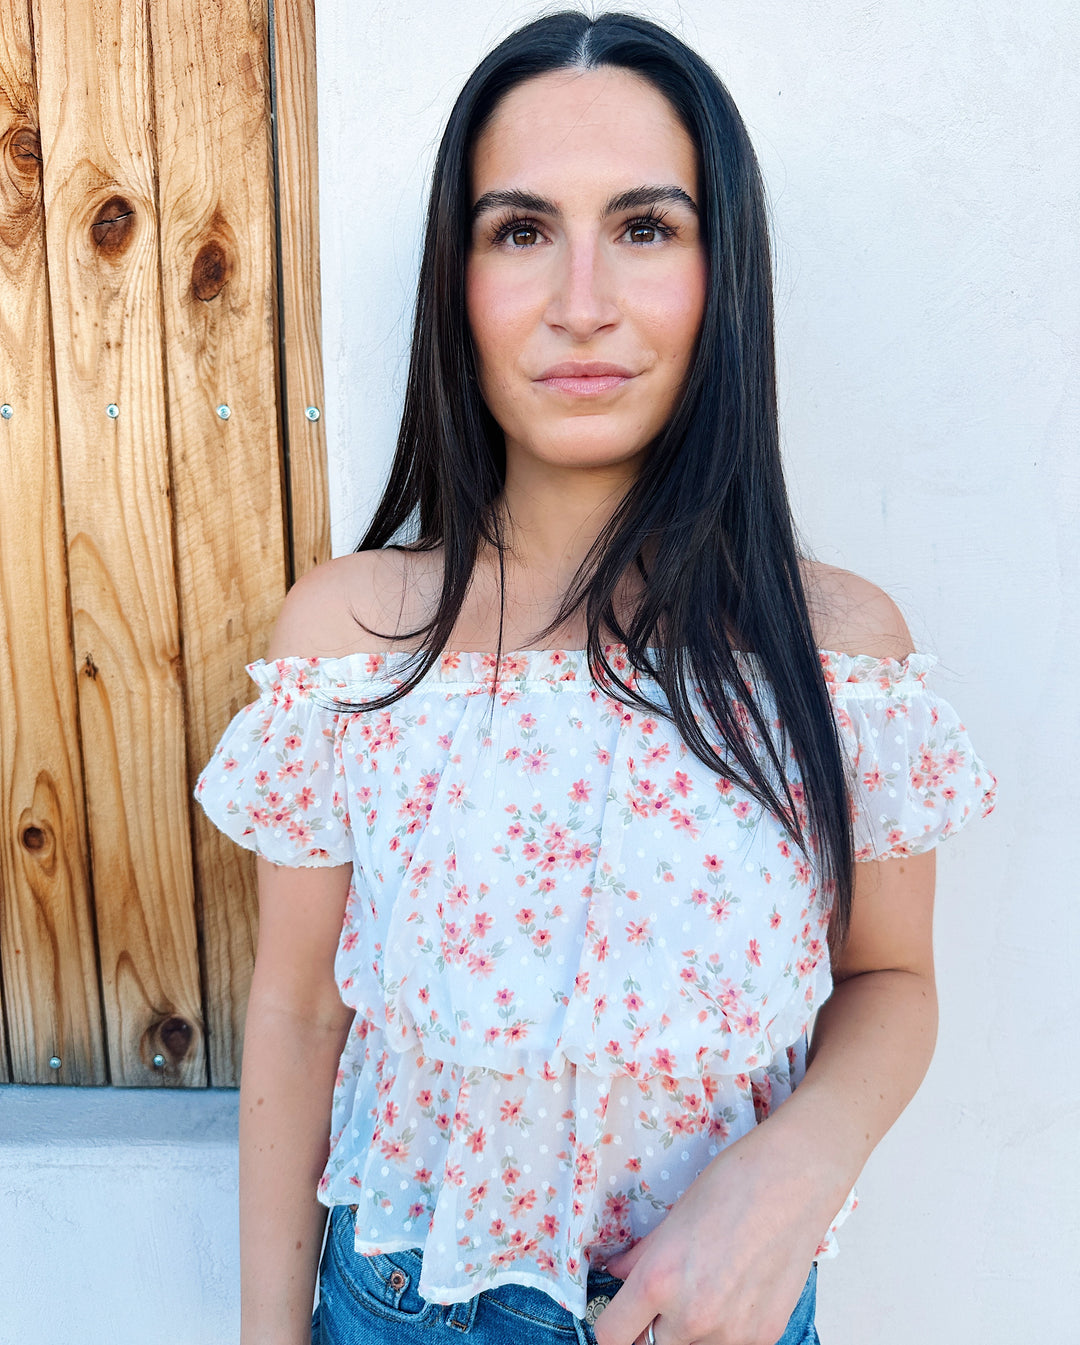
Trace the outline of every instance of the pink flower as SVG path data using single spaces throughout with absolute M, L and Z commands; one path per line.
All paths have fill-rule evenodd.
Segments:
M 536 1192 L 534 1188 L 516 1195 L 511 1202 L 509 1214 L 512 1219 L 517 1219 L 523 1213 L 532 1209 L 536 1200 Z
M 577 781 L 573 784 L 568 792 L 568 797 L 575 802 L 584 802 L 589 799 L 592 786 L 586 779 L 582 778 Z
M 547 768 L 547 749 L 538 748 L 527 754 L 522 770 L 528 775 L 536 776 L 544 773 Z
M 674 1060 L 667 1048 L 661 1048 L 654 1052 L 651 1062 L 654 1073 L 671 1075 L 675 1067 Z
M 649 937 L 649 928 L 650 920 L 647 918 L 640 922 L 631 922 L 627 925 L 625 930 L 628 942 L 632 944 L 638 944 L 646 942 Z

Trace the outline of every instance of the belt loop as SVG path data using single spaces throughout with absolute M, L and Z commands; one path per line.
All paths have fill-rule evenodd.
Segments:
M 475 1294 L 472 1298 L 450 1305 L 447 1321 L 448 1326 L 464 1333 L 472 1329 L 476 1315 L 479 1296 Z

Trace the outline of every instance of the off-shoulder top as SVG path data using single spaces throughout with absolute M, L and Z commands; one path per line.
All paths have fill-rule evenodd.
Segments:
M 252 663 L 260 697 L 233 718 L 195 789 L 209 817 L 238 842 L 280 865 L 353 865 L 335 968 L 342 998 L 356 1012 L 334 1085 L 330 1154 L 318 1191 L 325 1205 L 352 1204 L 358 1253 L 424 1248 L 420 1293 L 437 1302 L 461 1301 L 506 1280 L 536 1286 L 581 1317 L 589 1262 L 646 1235 L 710 1159 L 786 1100 L 805 1074 L 808 1021 L 831 991 L 825 885 L 776 817 L 690 752 L 669 720 L 625 706 L 592 680 L 584 651 L 544 650 L 504 654 L 493 699 L 494 656 L 447 652 L 418 686 L 386 710 L 353 708 L 401 683 L 404 653 Z M 995 784 L 953 709 L 925 685 L 934 658 L 914 653 L 903 662 L 821 653 L 849 772 L 858 860 L 917 855 L 991 808 Z M 851 1195 L 818 1250 L 831 1255 L 836 1224 L 855 1201 Z M 614 667 L 627 675 L 625 649 L 608 647 Z M 752 684 L 756 661 L 742 654 Z

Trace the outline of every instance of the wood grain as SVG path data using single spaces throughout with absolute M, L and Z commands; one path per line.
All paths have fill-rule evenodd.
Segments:
M 264 652 L 286 588 L 286 554 L 275 355 L 275 229 L 271 151 L 268 34 L 265 4 L 220 0 L 215 5 L 155 3 L 152 7 L 156 107 L 159 133 L 159 171 L 166 349 L 180 602 L 184 630 L 190 783 L 208 759 L 231 715 L 257 694 L 243 668 Z M 193 804 L 195 852 L 212 1083 L 220 1086 L 238 1082 L 243 1023 L 253 961 L 256 913 L 253 863 L 248 855 L 217 831 Z M 218 417 L 217 406 L 229 405 L 228 420 Z
M 13 1079 L 17 1082 L 103 1083 L 106 1070 L 88 870 L 73 664 L 67 604 L 67 575 L 54 412 L 41 169 L 29 10 L 24 0 L 0 8 L 0 402 L 10 407 L 10 418 L 0 418 L 0 821 L 0 952 Z
M 112 1082 L 122 1084 L 204 1084 L 205 1057 L 199 981 L 166 431 L 150 48 L 146 9 L 141 0 L 33 0 L 56 381 L 75 654 L 101 968 Z M 117 419 L 105 414 L 108 403 L 120 407 Z
M 275 65 L 275 100 L 281 269 L 281 318 L 284 352 L 285 449 L 288 461 L 291 508 L 291 555 L 294 580 L 330 556 L 330 527 L 324 419 L 308 420 L 307 407 L 323 410 L 323 379 L 321 345 L 315 19 L 315 0 L 271 0 Z

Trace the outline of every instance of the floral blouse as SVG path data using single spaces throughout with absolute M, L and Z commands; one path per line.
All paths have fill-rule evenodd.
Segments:
M 355 1247 L 360 1254 L 424 1247 L 420 1294 L 439 1302 L 461 1301 L 504 1281 L 536 1286 L 582 1317 L 589 1264 L 652 1230 L 708 1161 L 788 1098 L 805 1073 L 808 1021 L 832 990 L 826 936 L 828 903 L 813 869 L 774 815 L 691 753 L 669 720 L 626 707 L 592 680 L 584 651 L 542 650 L 504 655 L 493 700 L 494 656 L 448 652 L 413 692 L 383 711 L 353 707 L 401 683 L 404 654 L 357 654 L 337 659 L 289 658 L 248 668 L 262 695 L 233 718 L 195 790 L 210 818 L 238 842 L 279 865 L 353 865 L 335 968 L 342 998 L 356 1012 L 334 1085 L 330 1154 L 318 1191 L 324 1204 L 355 1206 Z M 925 686 L 934 658 L 915 653 L 902 662 L 823 652 L 821 658 L 848 763 L 858 860 L 918 854 L 992 807 L 994 784 L 953 709 Z M 835 1224 L 855 1204 L 852 1192 L 818 1251 L 833 1254 Z M 625 649 L 609 646 L 610 661 L 626 677 Z M 756 687 L 768 723 L 768 687 Z M 740 655 L 752 682 L 754 656 Z

